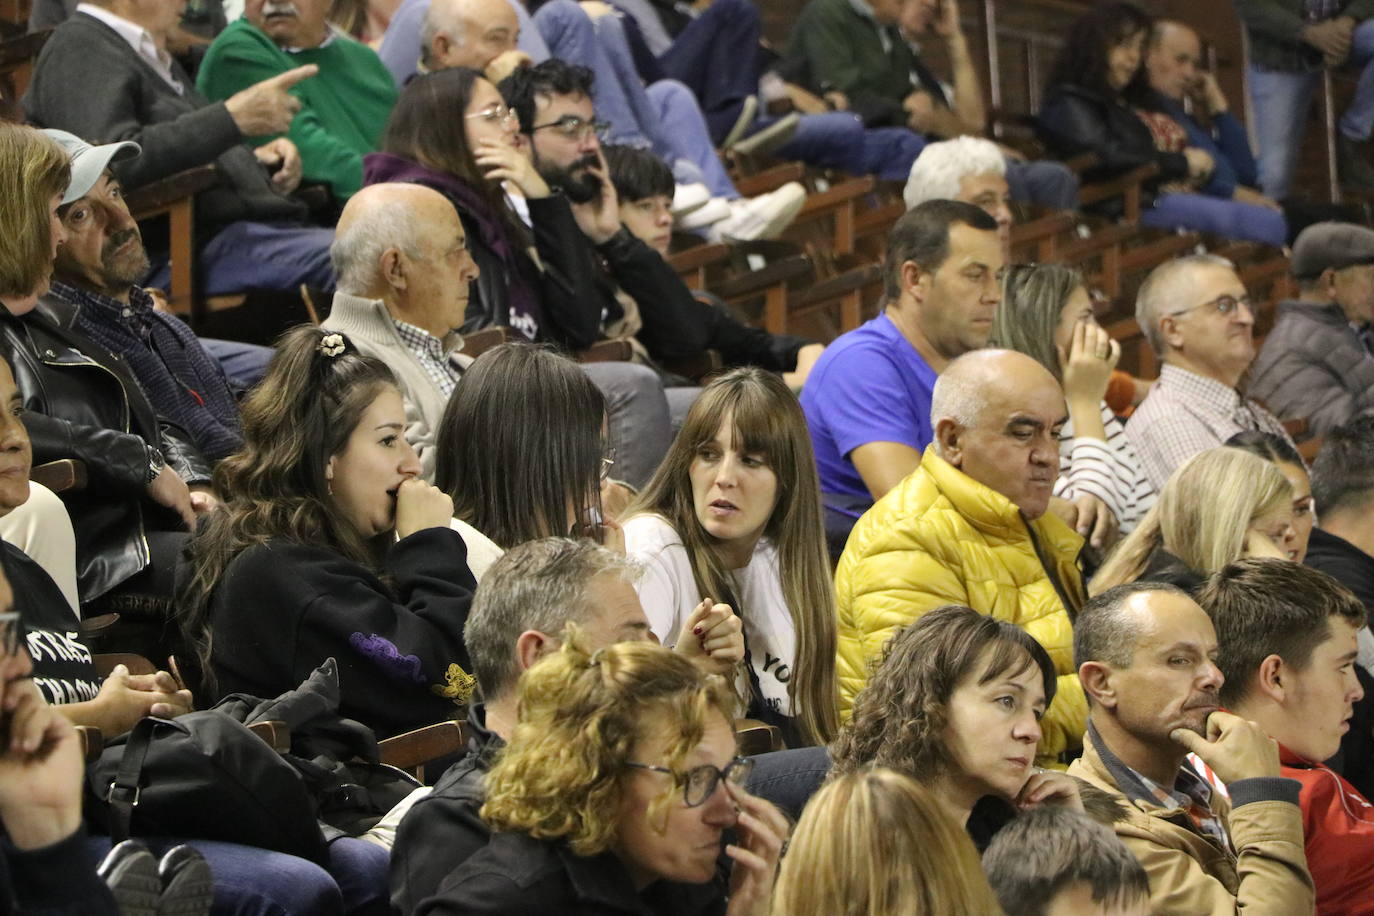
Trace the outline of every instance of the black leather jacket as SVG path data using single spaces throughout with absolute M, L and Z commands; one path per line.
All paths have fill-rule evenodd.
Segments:
M 1157 163 L 1161 172 L 1152 184 L 1187 178 L 1188 164 L 1184 154 L 1157 151 L 1151 131 L 1126 101 L 1118 99 L 1109 99 L 1085 87 L 1059 83 L 1050 89 L 1037 118 L 1037 134 L 1057 158 L 1066 159 L 1088 152 L 1098 155 L 1099 163 L 1083 175 L 1089 181 L 1111 178 L 1146 164 Z
M 80 459 L 86 465 L 90 483 L 83 490 L 61 494 L 75 529 L 78 582 L 82 603 L 92 601 L 143 569 L 150 562 L 145 530 L 181 531 L 180 518 L 146 498 L 150 443 L 161 449 L 168 464 L 188 483 L 209 482 L 211 467 L 183 431 L 160 418 L 122 361 L 70 327 L 73 310 L 47 298 L 32 312 L 18 318 L 0 307 L 0 354 L 8 361 L 25 406 L 24 422 L 32 443 L 34 465 L 66 458 Z

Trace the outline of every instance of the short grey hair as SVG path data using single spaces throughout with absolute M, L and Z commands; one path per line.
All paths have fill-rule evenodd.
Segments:
M 965 428 L 971 428 L 977 425 L 978 418 L 986 403 L 983 393 L 985 380 L 975 373 L 952 373 L 948 371 L 960 356 L 938 376 L 932 394 L 930 413 L 932 431 L 941 419 L 951 419 Z
M 1166 346 L 1160 326 L 1160 321 L 1172 311 L 1192 305 L 1195 286 L 1194 274 L 1197 269 L 1208 267 L 1235 270 L 1235 265 L 1226 258 L 1210 254 L 1194 254 L 1167 261 L 1152 270 L 1140 287 L 1137 296 L 1135 314 L 1138 325 L 1155 353 L 1162 357 L 1166 352 Z
M 1174 585 L 1157 581 L 1137 581 L 1113 587 L 1091 598 L 1078 613 L 1073 626 L 1074 663 L 1076 668 L 1089 661 L 1103 662 L 1118 668 L 1128 668 L 1132 663 L 1135 646 L 1139 639 L 1141 628 L 1139 620 L 1125 610 L 1128 603 L 1136 594 L 1159 593 L 1188 597 L 1186 592 Z
M 440 33 L 447 34 L 454 44 L 466 45 L 466 30 L 463 18 L 459 14 L 460 0 L 432 0 L 421 25 L 420 38 L 420 61 L 427 68 L 432 68 L 432 40 Z
M 903 192 L 903 196 L 908 210 L 932 199 L 958 199 L 961 181 L 965 176 L 991 173 L 1005 177 L 1006 169 L 1005 159 L 995 144 L 987 139 L 965 136 L 927 145 L 913 163 Z
M 419 228 L 411 210 L 411 202 L 401 195 L 377 195 L 364 201 L 365 210 L 336 233 L 330 248 L 330 258 L 337 279 L 336 290 L 350 295 L 363 296 L 375 286 L 379 274 L 381 257 L 388 249 L 398 249 L 414 260 L 421 257 Z
M 514 649 L 520 633 L 533 629 L 552 636 L 561 636 L 568 623 L 584 623 L 598 608 L 588 600 L 587 590 L 593 579 L 609 574 L 633 585 L 641 575 L 641 567 L 624 556 L 587 540 L 551 537 L 528 541 L 511 548 L 489 568 L 478 589 L 464 629 L 464 641 L 481 694 L 488 702 L 514 687 L 521 673 Z

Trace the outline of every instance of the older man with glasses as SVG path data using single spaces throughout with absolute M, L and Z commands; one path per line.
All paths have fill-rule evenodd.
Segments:
M 1163 363 L 1158 382 L 1128 422 L 1125 430 L 1155 490 L 1161 489 L 1174 470 L 1195 453 L 1222 445 L 1233 435 L 1244 430 L 1261 430 L 1291 440 L 1278 420 L 1261 405 L 1242 396 L 1236 388 L 1255 356 L 1253 333 L 1255 317 L 1247 292 L 1230 261 L 1211 255 L 1196 255 L 1167 262 L 1150 273 L 1137 296 L 1136 318 L 1146 338 Z

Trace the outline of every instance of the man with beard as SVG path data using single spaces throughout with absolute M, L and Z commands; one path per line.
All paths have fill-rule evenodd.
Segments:
M 326 20 L 330 0 L 246 0 L 243 17 L 227 27 L 211 45 L 197 75 L 197 87 L 210 101 L 225 99 L 254 84 L 306 64 L 318 64 L 318 75 L 291 90 L 302 105 L 287 134 L 299 150 L 304 181 L 326 183 L 337 200 L 344 201 L 362 187 L 362 156 L 376 149 L 397 94 L 389 73 L 374 50 L 350 38 Z
M 215 461 L 235 451 L 242 442 L 236 400 L 222 368 L 181 320 L 155 309 L 152 296 L 136 284 L 149 268 L 138 227 L 123 200 L 121 186 L 108 167 L 114 159 L 139 154 L 139 145 L 128 142 L 93 147 L 65 131 L 47 130 L 72 158 L 72 178 L 58 212 L 67 232 L 67 240 L 58 250 L 51 289 L 39 306 L 56 321 L 83 334 L 124 360 L 159 415 L 185 430 L 201 453 Z M 242 355 L 261 372 L 272 352 L 255 346 Z
M 1122 809 L 1112 828 L 1147 870 L 1151 913 L 1312 913 L 1315 889 L 1307 866 L 1298 781 L 1281 777 L 1279 748 L 1258 724 L 1220 710 L 1223 676 L 1217 665 L 1218 641 L 1212 622 L 1199 605 L 1173 585 L 1143 582 L 1115 587 L 1088 601 L 1074 622 L 1074 654 L 1080 682 L 1091 703 L 1083 756 L 1069 767 L 1069 773 L 1110 794 Z M 1222 797 L 1186 761 L 1192 751 L 1228 789 L 1229 800 Z

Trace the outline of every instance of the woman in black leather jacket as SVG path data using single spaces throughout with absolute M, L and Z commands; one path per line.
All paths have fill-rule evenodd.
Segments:
M 1149 17 L 1131 3 L 1113 2 L 1099 4 L 1075 23 L 1055 65 L 1037 121 L 1037 134 L 1056 156 L 1065 160 L 1084 153 L 1094 153 L 1098 161 L 1083 174 L 1086 181 L 1108 179 L 1148 164 L 1156 164 L 1159 173 L 1145 185 L 1154 196 L 1140 220 L 1144 225 L 1170 229 L 1182 227 L 1233 237 L 1272 241 L 1275 234 L 1281 239 L 1285 230 L 1272 228 L 1279 215 L 1265 207 L 1199 194 L 1216 165 L 1208 151 L 1189 145 L 1185 128 L 1153 104 L 1142 59 L 1153 25 Z
M 20 205 L 4 207 L 5 254 L 0 256 L 0 305 L 0 354 L 11 366 L 21 397 L 35 465 L 60 459 L 78 459 L 86 465 L 87 486 L 61 494 L 75 529 L 78 582 L 83 611 L 117 611 L 143 622 L 126 621 L 119 648 L 158 658 L 164 656 L 163 623 L 169 611 L 175 558 L 198 509 L 208 508 L 213 500 L 201 494 L 192 495 L 187 485 L 209 484 L 210 467 L 183 432 L 162 421 L 122 362 L 71 327 L 72 314 L 39 297 L 46 292 L 55 250 L 65 237 L 55 212 L 69 181 L 68 161 L 61 149 L 34 132 L 35 162 L 29 174 L 0 176 L 0 191 L 8 202 L 25 199 L 24 184 L 56 188 L 51 225 L 26 224 Z M 9 142 L 25 139 L 27 129 L 3 125 Z M 17 265 L 36 263 L 27 273 Z

